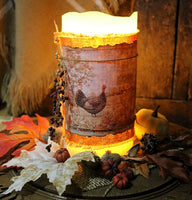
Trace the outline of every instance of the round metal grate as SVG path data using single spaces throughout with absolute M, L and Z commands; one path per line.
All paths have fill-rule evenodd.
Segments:
M 43 176 L 35 182 L 31 182 L 25 185 L 24 189 L 30 193 L 32 192 L 39 197 L 41 197 L 41 200 L 64 199 L 72 200 L 75 199 L 92 199 L 97 200 L 95 199 L 101 200 L 108 199 L 113 200 L 117 199 L 141 200 L 139 199 L 146 200 L 152 199 L 158 197 L 174 189 L 179 185 L 179 181 L 172 178 L 168 178 L 165 182 L 158 174 L 158 170 L 154 168 L 151 172 L 150 177 L 147 179 L 141 176 L 136 177 L 136 179 L 132 181 L 132 184 L 130 188 L 121 190 L 113 187 L 107 195 L 108 196 L 104 196 L 105 191 L 111 186 L 99 187 L 93 190 L 86 191 L 82 191 L 78 186 L 74 184 L 67 186 L 65 193 L 61 196 L 59 196 L 54 186 L 50 184 L 45 174 L 44 176 Z M 12 170 L 11 172 L 12 176 L 18 175 L 20 172 Z

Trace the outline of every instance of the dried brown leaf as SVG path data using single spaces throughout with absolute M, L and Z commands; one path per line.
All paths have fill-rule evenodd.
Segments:
M 130 157 L 135 157 L 137 154 L 140 148 L 140 144 L 139 143 L 135 145 L 129 150 L 127 155 Z
M 184 167 L 182 162 L 173 160 L 172 161 L 171 157 L 166 157 L 167 152 L 160 152 L 160 153 L 149 155 L 147 153 L 146 157 L 148 158 L 149 162 L 153 163 L 157 165 L 159 170 L 159 175 L 164 179 L 166 179 L 168 175 L 172 176 L 173 177 L 181 180 L 187 183 L 191 183 L 191 180 L 188 175 L 187 172 Z
M 192 147 L 192 134 L 185 134 L 187 135 L 183 135 L 178 137 L 174 139 L 172 139 L 172 143 L 173 141 L 177 146 L 186 147 Z
M 179 151 L 168 151 L 163 153 L 165 154 L 165 155 L 169 157 L 172 157 L 181 161 L 187 166 L 192 167 L 192 154 L 187 154 L 183 152 Z
M 168 176 L 168 175 L 166 171 L 165 169 L 164 171 L 164 168 L 158 166 L 159 172 L 159 174 L 162 178 L 164 181 Z
M 147 163 L 142 164 L 136 163 L 134 163 L 136 169 L 138 170 L 140 174 L 146 178 L 149 178 L 149 173 L 150 171 Z

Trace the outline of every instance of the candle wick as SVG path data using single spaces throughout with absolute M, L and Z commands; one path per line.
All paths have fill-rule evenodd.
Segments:
M 56 32 L 59 32 L 58 28 L 58 24 L 57 26 L 55 19 L 54 21 L 54 25 L 55 25 Z

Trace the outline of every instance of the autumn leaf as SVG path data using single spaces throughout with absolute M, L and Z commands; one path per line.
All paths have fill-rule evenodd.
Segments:
M 22 142 L 17 144 L 13 147 L 9 149 L 9 151 L 0 158 L 0 167 L 0 171 L 3 171 L 7 169 L 3 167 L 1 167 L 2 163 L 3 165 L 6 161 L 7 163 L 10 159 L 14 158 L 13 157 L 12 153 L 23 146 L 27 144 L 28 144 L 29 141 L 24 141 Z
M 192 131 L 187 134 L 183 135 L 173 138 L 170 137 L 170 141 L 165 141 L 167 142 L 160 145 L 157 147 L 158 151 L 165 151 L 171 149 L 186 148 L 191 148 L 192 146 Z
M 192 130 L 190 133 L 180 136 L 174 139 L 172 139 L 172 142 L 176 144 L 177 146 L 182 147 L 192 147 L 192 136 L 191 132 L 192 134 Z
M 144 164 L 138 163 L 134 163 L 136 169 L 138 170 L 140 174 L 146 178 L 149 178 L 149 175 L 150 171 L 147 163 L 142 163 Z
M 12 192 L 13 190 L 17 191 L 21 191 L 22 187 L 29 181 L 35 181 L 40 178 L 42 174 L 46 174 L 49 182 L 53 183 L 60 196 L 66 189 L 67 185 L 69 185 L 73 182 L 71 180 L 75 173 L 79 169 L 78 165 L 82 160 L 95 162 L 94 154 L 90 151 L 81 152 L 76 154 L 69 158 L 63 163 L 58 163 L 54 156 L 55 152 L 61 147 L 57 143 L 48 140 L 48 144 L 51 144 L 50 152 L 46 150 L 47 145 L 35 139 L 36 145 L 33 151 L 22 151 L 19 157 L 15 158 L 4 164 L 4 166 L 11 167 L 11 166 L 22 167 L 22 169 L 19 176 L 13 177 L 12 178 L 13 183 L 9 187 L 3 194 L 7 194 Z
M 173 151 L 169 150 L 171 151 L 163 151 L 162 154 L 163 155 L 170 158 L 170 159 L 173 158 L 174 160 L 178 160 L 180 161 L 185 165 L 189 167 L 192 167 L 192 155 L 191 153 L 187 153 L 177 150 L 171 150 Z
M 166 152 L 161 152 L 159 153 L 153 154 L 151 155 L 147 154 L 145 155 L 149 162 L 152 163 L 156 164 L 159 170 L 159 175 L 164 179 L 166 179 L 169 175 L 173 177 L 181 180 L 187 183 L 191 183 L 191 179 L 189 177 L 185 168 L 184 167 L 181 157 L 185 155 L 182 153 L 181 155 L 179 152 L 178 156 L 176 153 Z M 189 158 L 187 155 L 184 158 L 185 161 L 188 165 L 189 163 L 190 162 L 185 160 Z M 178 158 L 178 162 L 177 160 L 172 160 L 171 158 L 173 157 Z
M 19 156 L 21 152 L 22 149 L 28 150 L 32 150 L 35 145 L 35 141 L 34 140 L 35 138 L 43 142 L 44 142 L 42 136 L 47 133 L 46 132 L 49 125 L 49 121 L 47 119 L 36 114 L 37 119 L 38 121 L 38 125 L 35 124 L 31 118 L 27 115 L 23 115 L 19 118 L 15 118 L 14 117 L 12 121 L 1 122 L 6 125 L 5 129 L 0 132 L 0 161 L 8 152 L 10 155 L 10 149 L 15 149 L 15 151 L 13 151 L 11 155 L 15 156 Z M 24 141 L 28 141 L 28 143 L 24 143 L 26 144 L 20 148 L 14 148 L 20 143 L 26 142 Z

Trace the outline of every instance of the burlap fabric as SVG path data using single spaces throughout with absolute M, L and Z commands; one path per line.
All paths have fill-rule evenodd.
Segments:
M 8 97 L 6 96 L 8 88 L 7 88 L 10 77 L 10 73 L 13 65 L 14 65 L 14 56 L 15 48 L 14 50 L 15 44 L 15 39 L 14 35 L 15 31 L 15 20 L 14 22 L 15 16 L 14 1 L 6 0 L 1 0 L 0 3 L 0 95 L 1 93 L 0 97 L 0 110 L 3 106 L 2 101 L 2 99 L 8 99 Z
M 41 106 L 45 106 L 44 100 L 45 100 L 50 91 L 53 87 L 53 81 L 57 65 L 55 57 L 56 48 L 53 42 L 53 33 L 55 30 L 54 23 L 53 23 L 55 19 L 60 24 L 60 18 L 64 11 L 65 6 L 65 2 L 60 0 L 55 1 L 49 0 L 43 0 L 39 1 L 29 0 L 28 1 L 22 0 L 17 0 L 15 12 L 16 12 L 16 47 L 15 66 L 14 70 L 12 74 L 10 85 L 10 100 L 12 115 L 17 116 L 23 113 L 31 114 Z M 46 108 L 49 108 L 48 104 Z
M 93 190 L 99 187 L 110 185 L 112 184 L 112 181 L 109 180 L 104 177 L 101 171 L 101 167 L 99 167 L 99 163 L 96 162 L 96 163 L 84 161 L 83 161 L 78 165 L 79 169 L 75 174 L 73 177 L 72 181 L 78 185 L 78 187 L 80 187 L 82 191 L 88 191 Z

